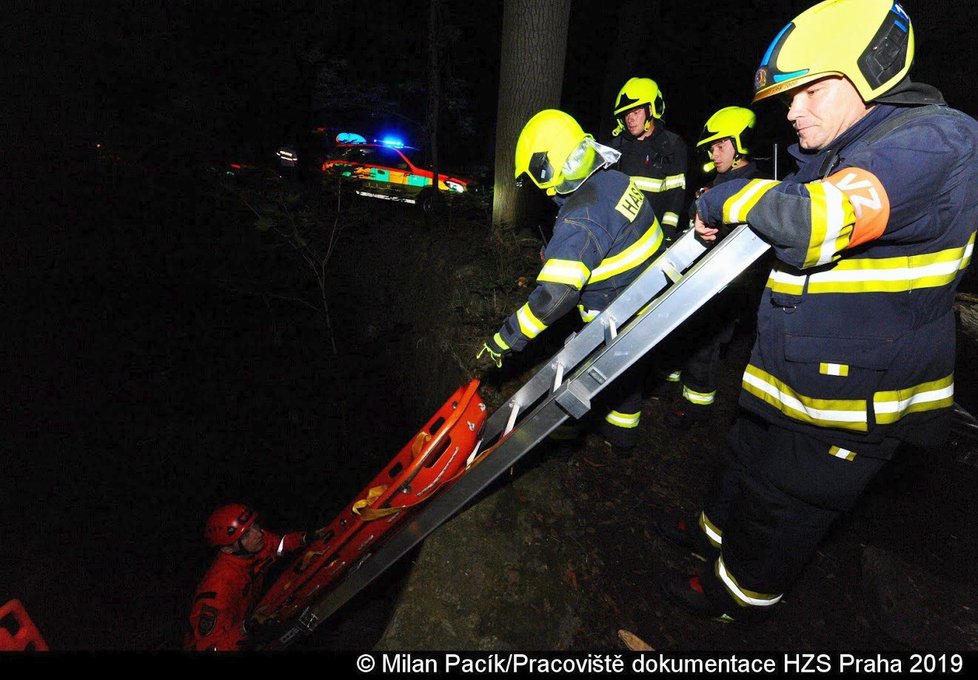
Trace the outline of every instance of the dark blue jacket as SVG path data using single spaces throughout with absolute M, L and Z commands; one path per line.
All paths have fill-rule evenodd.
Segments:
M 661 249 L 664 240 L 661 228 L 646 197 L 625 174 L 614 170 L 599 170 L 563 200 L 556 219 L 553 236 L 545 250 L 543 267 L 537 278 L 537 285 L 524 305 L 507 319 L 492 341 L 503 350 L 521 351 L 529 341 L 577 305 L 585 322 L 591 320 L 643 271 Z
M 953 397 L 956 326 L 951 304 L 963 269 L 970 263 L 978 218 L 978 122 L 946 106 L 899 107 L 881 103 L 825 149 L 811 154 L 792 148 L 799 170 L 783 181 L 759 180 L 727 182 L 706 192 L 697 200 L 697 209 L 707 224 L 747 223 L 773 245 L 778 261 L 768 280 L 758 313 L 757 339 L 742 381 L 741 404 L 766 420 L 822 438 L 842 458 L 858 453 L 888 457 L 893 446 L 879 446 L 885 436 L 920 444 L 938 444 L 946 434 Z

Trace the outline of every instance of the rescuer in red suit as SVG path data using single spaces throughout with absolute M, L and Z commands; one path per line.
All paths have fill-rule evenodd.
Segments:
M 190 615 L 191 632 L 184 646 L 190 650 L 240 650 L 249 635 L 244 625 L 263 590 L 264 578 L 270 566 L 281 556 L 299 549 L 308 543 L 307 533 L 295 532 L 280 536 L 261 528 L 257 522 L 258 512 L 242 504 L 229 504 L 216 509 L 205 523 L 204 534 L 209 544 L 219 549 L 216 558 L 200 583 L 195 594 Z

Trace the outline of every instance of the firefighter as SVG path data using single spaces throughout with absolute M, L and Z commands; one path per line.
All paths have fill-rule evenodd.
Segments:
M 664 246 L 664 236 L 649 201 L 626 174 L 607 168 L 618 160 L 619 153 L 595 141 L 569 114 L 553 109 L 539 112 L 528 121 L 518 138 L 515 156 L 515 175 L 518 181 L 525 175 L 559 204 L 553 235 L 543 254 L 544 262 L 528 301 L 507 319 L 497 333 L 484 343 L 476 358 L 486 357 L 500 367 L 505 354 L 521 351 L 527 343 L 576 306 L 583 321 L 588 323 L 607 307 L 651 262 Z M 618 453 L 625 453 L 635 447 L 641 410 L 641 387 L 629 372 L 608 389 L 614 406 L 600 425 L 601 433 Z
M 191 633 L 186 642 L 186 649 L 198 651 L 210 650 L 227 651 L 241 650 L 247 640 L 246 620 L 262 593 L 264 578 L 270 566 L 284 554 L 298 550 L 309 542 L 308 534 L 295 532 L 280 536 L 259 527 L 257 512 L 243 504 L 233 503 L 217 508 L 205 523 L 203 535 L 210 545 L 218 549 L 217 556 L 196 591 L 190 615 Z
M 684 532 L 691 546 L 699 534 L 713 546 L 706 567 L 695 577 L 670 572 L 661 579 L 666 596 L 686 608 L 714 618 L 750 621 L 772 610 L 808 562 L 831 524 L 851 507 L 901 443 L 938 447 L 947 435 L 953 403 L 955 344 L 954 291 L 971 256 L 978 216 L 978 122 L 946 105 L 938 89 L 908 79 L 914 52 L 913 28 L 903 8 L 892 0 L 826 0 L 801 13 L 775 37 L 755 75 L 755 102 L 777 97 L 783 101 L 799 142 L 790 149 L 799 166 L 786 180 L 733 180 L 714 187 L 697 199 L 696 229 L 705 240 L 715 237 L 720 226 L 745 222 L 772 245 L 777 258 L 759 305 L 757 338 L 741 386 L 742 413 L 727 439 L 728 462 L 719 489 L 709 497 L 695 527 Z
M 670 375 L 682 385 L 682 392 L 666 413 L 665 422 L 672 429 L 685 430 L 708 421 L 714 412 L 721 350 L 732 338 L 739 310 L 744 300 L 742 286 L 744 282 L 740 281 L 724 290 L 702 308 L 683 328 L 682 346 L 693 349 L 681 371 Z M 755 114 L 748 108 L 729 106 L 719 110 L 707 120 L 696 146 L 697 150 L 705 152 L 709 158 L 709 164 L 717 173 L 714 181 L 698 191 L 697 195 L 718 184 L 737 179 L 751 179 L 760 175 L 756 165 L 750 158 L 750 139 L 756 123 Z M 690 225 L 695 217 L 695 209 L 691 207 Z
M 645 193 L 662 228 L 667 240 L 672 240 L 676 233 L 680 216 L 684 214 L 687 164 L 687 146 L 680 136 L 666 129 L 662 118 L 665 108 L 664 99 L 656 81 L 649 78 L 632 77 L 620 90 L 613 110 L 617 125 L 612 132 L 611 146 L 621 152 L 621 157 L 615 168 L 630 176 L 638 188 Z

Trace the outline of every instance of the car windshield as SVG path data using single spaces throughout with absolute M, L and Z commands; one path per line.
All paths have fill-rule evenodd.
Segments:
M 409 155 L 407 149 L 398 150 L 393 148 L 377 145 L 356 145 L 354 146 L 339 146 L 331 150 L 327 155 L 328 160 L 344 160 L 348 162 L 375 165 L 409 171 L 410 167 L 404 157 Z

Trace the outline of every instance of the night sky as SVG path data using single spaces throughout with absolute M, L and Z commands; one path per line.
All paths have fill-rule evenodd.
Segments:
M 54 649 L 166 649 L 175 646 L 193 587 L 210 557 L 196 538 L 200 522 L 213 505 L 236 495 L 253 499 L 280 529 L 311 525 L 334 500 L 325 492 L 320 451 L 329 448 L 330 419 L 342 401 L 355 412 L 378 387 L 366 381 L 342 397 L 320 393 L 335 386 L 336 375 L 283 384 L 279 367 L 312 360 L 314 339 L 302 330 L 269 341 L 248 303 L 210 285 L 228 257 L 202 195 L 182 169 L 204 160 L 269 160 L 277 145 L 305 123 L 312 106 L 373 91 L 400 98 L 406 118 L 423 119 L 427 3 L 288 0 L 281 2 L 19 2 L 4 4 L 2 143 L 4 200 L 0 213 L 0 311 L 4 338 L 0 356 L 0 508 L 0 601 L 22 598 Z M 807 3 L 748 0 L 688 0 L 662 3 L 661 24 L 628 74 L 655 77 L 665 95 L 667 125 L 693 143 L 706 117 L 722 106 L 748 103 L 754 70 L 770 39 Z M 444 3 L 452 31 L 445 64 L 460 105 L 457 122 L 446 134 L 446 163 L 492 168 L 501 2 Z M 917 61 L 911 76 L 941 88 L 952 105 L 978 115 L 974 92 L 975 40 L 962 41 L 959 27 L 974 27 L 978 12 L 971 0 L 904 2 L 917 28 Z M 607 130 L 611 102 L 602 100 L 606 64 L 617 31 L 616 1 L 574 0 L 561 105 L 597 135 Z M 102 184 L 89 171 L 98 142 L 150 159 L 166 158 L 167 169 Z M 327 88 L 314 91 L 300 56 L 317 46 L 334 75 Z M 761 112 L 767 139 L 789 141 L 779 112 Z M 365 443 L 395 452 L 403 429 L 370 433 Z

